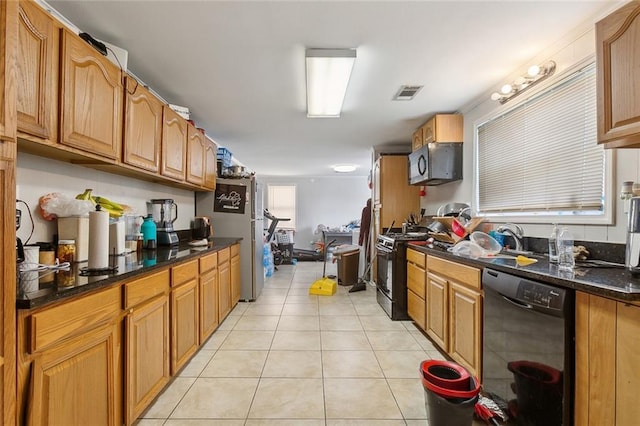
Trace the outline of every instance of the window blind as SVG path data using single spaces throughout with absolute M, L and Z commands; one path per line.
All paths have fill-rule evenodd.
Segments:
M 595 64 L 592 63 L 501 115 L 477 127 L 477 184 L 478 210 L 479 214 L 506 213 L 555 214 L 572 211 L 576 214 L 601 214 L 604 210 L 605 172 L 605 150 L 596 142 L 596 87 Z
M 268 209 L 275 217 L 282 218 L 290 218 L 290 221 L 283 221 L 279 222 L 276 229 L 296 229 L 296 189 L 295 185 L 268 185 Z

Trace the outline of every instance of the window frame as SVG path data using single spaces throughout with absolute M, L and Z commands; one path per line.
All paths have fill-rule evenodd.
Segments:
M 479 145 L 478 130 L 480 126 L 509 112 L 555 85 L 565 78 L 595 61 L 595 55 L 590 55 L 552 78 L 529 90 L 520 99 L 516 98 L 495 108 L 480 118 L 474 121 L 473 134 L 473 208 L 477 216 L 498 222 L 541 223 L 555 223 L 593 225 L 613 225 L 615 220 L 616 193 L 615 188 L 615 157 L 611 149 L 605 149 L 604 172 L 604 210 L 602 214 L 574 214 L 570 211 L 557 211 L 553 213 L 545 212 L 524 212 L 520 213 L 510 212 L 479 212 Z

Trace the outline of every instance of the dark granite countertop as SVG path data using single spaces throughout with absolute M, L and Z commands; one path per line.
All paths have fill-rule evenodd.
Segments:
M 144 250 L 141 254 L 133 253 L 121 256 L 111 256 L 110 261 L 117 262 L 117 271 L 105 275 L 87 276 L 81 274 L 81 269 L 87 267 L 87 262 L 73 264 L 67 272 L 63 270 L 38 272 L 24 272 L 19 275 L 17 286 L 17 309 L 31 309 L 119 282 L 171 266 L 188 260 L 197 258 L 209 252 L 214 252 L 232 245 L 242 238 L 220 238 L 214 237 L 209 239 L 209 245 L 200 247 L 192 247 L 186 242 L 173 247 L 160 247 L 156 250 Z
M 624 301 L 640 301 L 640 277 L 634 277 L 627 269 L 619 267 L 589 267 L 575 266 L 572 272 L 559 271 L 557 265 L 549 262 L 547 256 L 537 255 L 529 256 L 538 262 L 525 266 L 517 265 L 515 259 L 499 258 L 482 258 L 474 259 L 454 254 L 437 247 L 430 248 L 426 246 L 411 243 L 410 246 L 424 253 L 434 255 L 461 263 L 481 268 L 490 268 L 525 278 L 605 297 L 613 298 Z

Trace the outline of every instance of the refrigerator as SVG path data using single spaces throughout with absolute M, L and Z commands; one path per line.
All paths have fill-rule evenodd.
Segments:
M 255 301 L 263 290 L 264 280 L 263 251 L 263 187 L 254 177 L 241 179 L 221 178 L 216 179 L 216 192 L 196 192 L 196 216 L 207 216 L 211 218 L 214 237 L 240 237 L 241 289 L 241 300 L 248 301 Z

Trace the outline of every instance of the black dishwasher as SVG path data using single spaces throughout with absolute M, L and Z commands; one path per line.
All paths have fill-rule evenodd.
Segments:
M 484 292 L 483 325 L 483 390 L 509 407 L 510 420 L 508 424 L 539 426 L 573 425 L 573 379 L 575 294 L 573 290 L 540 283 L 496 270 L 484 269 L 482 281 Z

